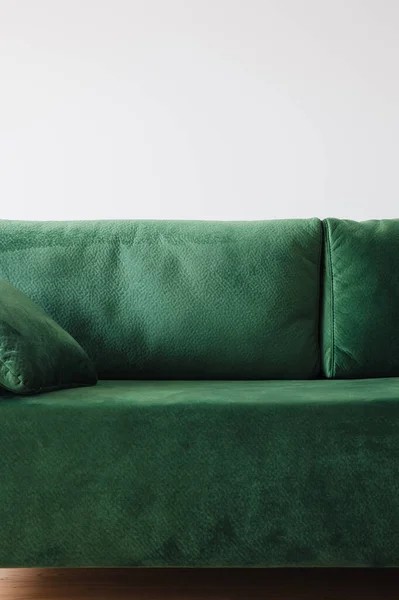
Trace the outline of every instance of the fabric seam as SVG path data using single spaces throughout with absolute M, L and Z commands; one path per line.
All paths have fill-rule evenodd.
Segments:
M 17 375 L 12 371 L 4 360 L 0 358 L 0 362 L 11 375 L 19 381 L 19 385 L 20 384 L 24 385 L 24 383 L 21 375 Z M 6 386 L 2 385 L 0 386 L 3 387 L 6 389 L 8 389 Z
M 321 309 L 322 295 L 321 291 L 322 279 L 322 272 L 321 274 L 322 266 L 323 242 L 323 228 L 322 223 L 323 222 L 319 221 L 319 245 L 318 268 L 318 275 L 317 298 L 317 303 L 316 308 L 317 312 L 316 329 L 316 337 L 318 349 L 318 359 L 315 376 L 321 375 L 322 370 L 322 355 L 321 332 L 321 316 L 322 312 Z
M 331 344 L 332 348 L 331 353 L 331 362 L 330 366 L 331 374 L 331 378 L 334 378 L 336 373 L 335 364 L 335 317 L 334 294 L 334 275 L 332 259 L 332 254 L 331 231 L 330 226 L 327 221 L 327 225 L 328 239 L 328 253 L 331 282 L 330 300 L 331 306 L 331 319 L 332 323 L 331 328 Z

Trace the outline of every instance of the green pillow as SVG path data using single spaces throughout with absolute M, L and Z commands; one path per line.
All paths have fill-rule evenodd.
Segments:
M 87 385 L 94 385 L 97 381 L 97 374 L 91 361 L 80 345 L 36 304 L 24 294 L 6 281 L 0 281 L 0 386 L 12 392 L 26 394 Z

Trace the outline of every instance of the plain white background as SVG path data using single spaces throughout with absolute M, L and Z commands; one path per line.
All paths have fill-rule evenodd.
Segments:
M 0 0 L 0 218 L 33 219 L 160 218 L 195 219 L 261 219 L 287 217 L 330 216 L 361 219 L 398 216 L 399 130 L 399 1 L 389 0 Z

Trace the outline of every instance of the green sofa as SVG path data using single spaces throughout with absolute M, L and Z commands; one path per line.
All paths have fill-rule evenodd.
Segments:
M 399 566 L 399 220 L 357 222 L 334 219 L 307 219 L 258 222 L 108 221 L 66 222 L 32 222 L 0 221 L 0 275 L 37 302 L 82 345 L 95 364 L 99 377 L 98 385 L 20 397 L 4 390 L 0 399 L 0 567 L 237 566 Z

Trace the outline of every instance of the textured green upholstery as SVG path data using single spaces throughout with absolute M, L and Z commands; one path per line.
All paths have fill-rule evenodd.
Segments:
M 0 398 L 0 567 L 91 566 L 399 566 L 399 378 L 382 376 L 399 374 L 398 296 L 399 221 L 359 223 L 329 219 L 323 223 L 313 220 L 242 223 L 164 222 L 0 223 L 0 275 L 34 299 L 83 345 L 95 362 L 102 379 L 96 387 L 65 390 L 32 397 L 15 396 L 5 391 Z M 321 341 L 324 379 L 320 370 L 320 337 Z
M 319 279 L 322 232 L 320 220 L 312 219 L 262 222 L 97 221 L 87 222 L 0 222 L 0 278 L 7 279 L 39 304 L 80 343 L 94 361 L 100 378 L 122 379 L 285 378 L 306 378 L 318 376 L 320 369 L 318 330 L 319 310 Z
M 324 222 L 325 234 L 325 279 L 323 328 L 323 367 L 327 377 L 344 378 L 399 376 L 399 220 L 387 220 L 359 222 L 334 219 L 328 219 Z
M 399 565 L 399 475 L 399 379 L 290 381 L 167 381 L 100 381 L 96 387 L 61 391 L 33 397 L 0 399 L 0 563 L 1 567 L 170 565 L 189 566 L 281 565 L 288 566 L 357 566 Z

